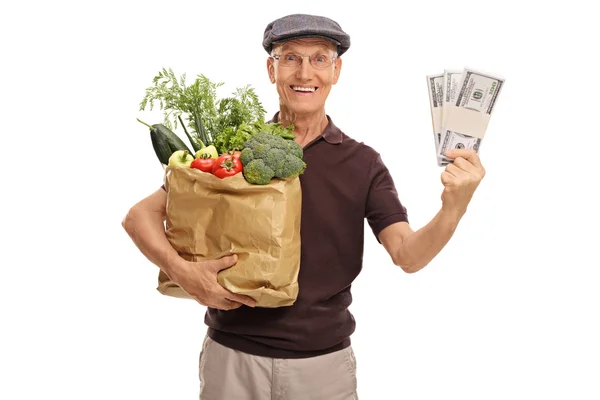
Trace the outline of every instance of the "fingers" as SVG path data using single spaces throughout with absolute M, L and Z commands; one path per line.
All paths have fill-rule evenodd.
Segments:
M 250 297 L 230 292 L 218 283 L 216 278 L 219 272 L 232 266 L 238 261 L 238 256 L 234 254 L 232 255 L 223 257 L 219 259 L 199 262 L 201 269 L 203 278 L 200 279 L 204 282 L 203 288 L 198 301 L 202 304 L 209 307 L 224 310 L 229 310 L 238 308 L 244 305 L 251 307 L 256 307 L 256 301 Z
M 233 310 L 239 308 L 244 304 L 227 299 L 223 299 L 220 303 L 220 305 L 221 309 L 226 310 Z
M 231 297 L 229 298 L 222 297 L 220 296 L 216 296 L 215 299 L 207 304 L 208 307 L 224 310 L 231 310 L 239 308 L 243 305 L 251 307 L 255 307 L 255 302 L 251 298 L 250 301 L 245 299 L 243 301 L 238 301 L 239 297 L 232 298 L 234 295 L 228 292 L 227 292 L 226 296 Z M 249 305 L 253 303 L 254 305 Z
M 222 298 L 238 303 L 243 304 L 249 307 L 256 307 L 256 301 L 250 297 L 230 292 L 222 287 L 223 286 L 217 285 L 216 290 L 215 296 Z
M 454 162 L 448 164 L 447 167 L 451 167 L 451 172 L 456 176 L 460 176 L 464 173 L 473 174 L 478 174 L 478 171 L 476 167 L 463 157 L 458 157 L 452 161 Z
M 459 177 L 465 173 L 466 172 L 453 163 L 450 163 L 446 166 L 445 171 L 452 176 L 457 177 Z
M 442 172 L 441 177 L 442 184 L 445 186 L 447 186 L 455 177 L 450 173 L 446 170 Z
M 454 149 L 446 152 L 445 154 L 448 158 L 455 159 L 461 158 L 467 161 L 471 164 L 478 169 L 482 169 L 483 167 L 481 163 L 480 158 L 475 150 L 469 149 Z
M 221 310 L 227 311 L 236 309 L 242 306 L 242 304 L 237 302 L 232 301 L 227 299 L 220 299 L 213 304 L 207 306 L 209 307 Z
M 234 265 L 237 261 L 238 260 L 238 256 L 236 254 L 232 254 L 234 255 L 226 256 L 216 260 L 212 260 L 207 262 L 208 265 L 213 271 L 218 272 L 225 269 L 229 268 Z
M 256 305 L 256 301 L 252 298 L 247 296 L 231 293 L 228 296 L 229 300 L 235 301 L 235 302 L 243 304 L 249 307 L 255 307 Z
M 201 304 L 208 307 L 217 309 L 222 310 L 229 310 L 236 309 L 240 307 L 245 304 L 243 302 L 237 301 L 235 295 L 225 290 L 220 286 L 217 285 L 214 289 L 209 291 L 208 294 L 203 297 L 197 296 L 193 297 Z M 251 302 L 245 301 L 249 304 Z
M 471 173 L 476 171 L 476 167 L 469 162 L 469 161 L 462 157 L 457 157 L 450 165 L 452 165 L 458 169 L 465 172 L 471 172 Z
M 452 184 L 457 184 L 461 181 L 467 180 L 471 172 L 461 168 L 455 164 L 458 160 L 459 164 L 461 159 L 457 159 L 452 163 L 448 164 L 445 169 L 441 176 L 442 182 L 445 186 Z M 468 162 L 466 160 L 462 159 L 463 164 Z
M 448 172 L 455 176 L 459 177 L 463 177 L 470 176 L 475 179 L 481 180 L 485 175 L 485 170 L 481 164 L 476 154 L 475 155 L 477 161 L 473 164 L 474 159 L 470 158 L 466 158 L 462 156 L 457 156 L 452 162 L 447 165 Z M 454 149 L 453 152 L 457 152 Z
M 207 297 L 205 303 L 207 306 L 224 310 L 238 308 L 242 305 L 245 305 L 249 307 L 256 307 L 256 301 L 250 297 L 230 292 L 224 288 L 219 284 L 215 282 L 214 286 L 208 291 Z

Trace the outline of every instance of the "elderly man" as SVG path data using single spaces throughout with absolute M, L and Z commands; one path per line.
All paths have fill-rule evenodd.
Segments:
M 301 251 L 298 298 L 294 306 L 275 308 L 255 307 L 251 298 L 228 292 L 217 283 L 216 273 L 235 264 L 235 256 L 207 262 L 189 262 L 179 257 L 167 240 L 164 229 L 167 192 L 160 189 L 131 208 L 122 225 L 143 254 L 207 309 L 205 319 L 208 328 L 200 357 L 200 398 L 208 400 L 319 399 L 357 399 L 356 364 L 350 340 L 356 322 L 348 309 L 352 301 L 351 284 L 362 269 L 364 221 L 368 222 L 375 236 L 389 254 L 393 263 L 409 273 L 419 271 L 435 257 L 451 238 L 485 172 L 476 153 L 459 149 L 446 155 L 453 160 L 440 175 L 443 183 L 442 207 L 428 224 L 416 231 L 409 226 L 406 208 L 400 202 L 390 173 L 376 150 L 347 136 L 325 112 L 325 102 L 342 69 L 342 55 L 350 48 L 350 38 L 336 22 L 324 17 L 308 15 L 289 15 L 267 25 L 262 45 L 269 55 L 266 65 L 269 79 L 276 87 L 280 100 L 280 109 L 272 120 L 294 124 L 296 139 L 303 147 L 307 169 L 300 179 L 302 188 Z

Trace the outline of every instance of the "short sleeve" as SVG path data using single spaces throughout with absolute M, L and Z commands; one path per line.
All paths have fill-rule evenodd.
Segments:
M 408 222 L 407 210 L 402 204 L 400 200 L 393 180 L 389 171 L 382 161 L 381 156 L 377 153 L 371 164 L 369 176 L 369 183 L 370 183 L 365 212 L 365 216 L 377 240 L 379 241 L 378 235 L 383 229 L 392 224 L 398 222 Z

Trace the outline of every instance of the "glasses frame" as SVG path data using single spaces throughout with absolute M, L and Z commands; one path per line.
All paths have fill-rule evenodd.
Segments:
M 288 53 L 273 55 L 270 57 L 278 61 L 279 61 L 280 57 L 284 55 L 294 55 L 300 57 L 300 64 L 296 65 L 297 66 L 282 65 L 282 67 L 289 68 L 295 68 L 300 67 L 303 63 L 306 56 L 309 60 L 310 65 L 317 69 L 324 69 L 328 68 L 335 63 L 336 59 L 339 58 L 337 54 L 331 57 L 331 64 L 324 66 L 318 66 L 313 64 L 312 57 L 314 56 L 319 57 L 317 56 L 322 56 L 325 54 L 310 54 L 310 55 L 291 52 Z

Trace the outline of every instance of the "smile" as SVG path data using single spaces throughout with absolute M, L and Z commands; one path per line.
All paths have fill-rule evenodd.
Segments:
M 299 86 L 290 86 L 291 89 L 297 92 L 309 93 L 313 93 L 317 91 L 318 87 L 312 87 L 314 86 L 309 87 Z

